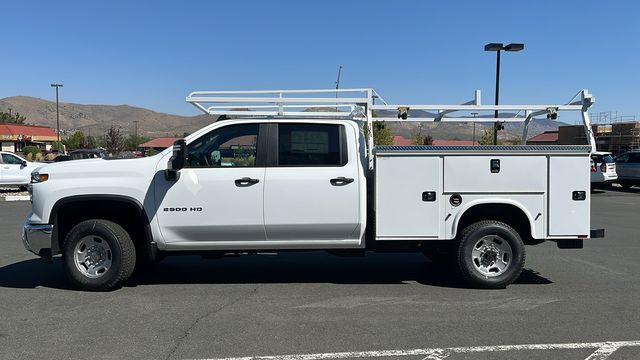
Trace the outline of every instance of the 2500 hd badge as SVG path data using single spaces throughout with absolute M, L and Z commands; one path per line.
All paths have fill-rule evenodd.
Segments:
M 163 211 L 168 212 L 199 212 L 203 210 L 203 208 L 201 207 L 188 207 L 190 208 L 184 207 L 166 207 L 168 208 L 163 208 Z

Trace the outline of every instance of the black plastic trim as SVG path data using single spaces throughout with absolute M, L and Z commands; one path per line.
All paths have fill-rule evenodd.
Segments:
M 147 245 L 153 243 L 153 238 L 150 227 L 150 221 L 148 215 L 140 202 L 133 198 L 121 195 L 75 195 L 59 199 L 54 205 L 49 216 L 49 224 L 55 224 L 57 219 L 58 209 L 63 205 L 71 203 L 88 201 L 105 200 L 116 201 L 133 205 L 138 211 L 143 221 L 143 227 L 146 239 L 147 239 Z
M 605 236 L 605 229 L 603 228 L 599 229 L 591 229 L 590 232 L 590 238 L 604 238 Z

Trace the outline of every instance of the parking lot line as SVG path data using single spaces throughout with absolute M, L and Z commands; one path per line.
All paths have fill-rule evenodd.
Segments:
M 640 341 L 620 341 L 614 342 L 576 343 L 552 344 L 534 344 L 512 345 L 481 346 L 471 347 L 437 348 L 432 348 L 401 350 L 391 350 L 369 351 L 304 354 L 238 357 L 201 359 L 203 360 L 317 360 L 340 359 L 417 356 L 419 355 L 424 356 L 423 360 L 442 360 L 453 354 L 492 352 L 501 352 L 531 350 L 561 350 L 584 349 L 596 349 L 586 360 L 605 360 L 618 349 L 625 347 L 640 347 Z

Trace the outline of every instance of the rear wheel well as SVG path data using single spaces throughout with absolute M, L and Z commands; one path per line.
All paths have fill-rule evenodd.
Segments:
M 139 258 L 144 257 L 148 258 L 150 254 L 149 247 L 151 240 L 148 224 L 146 216 L 139 205 L 132 201 L 116 199 L 80 199 L 82 200 L 64 202 L 54 208 L 56 210 L 52 215 L 51 223 L 55 224 L 54 228 L 59 249 L 63 249 L 63 242 L 69 232 L 76 225 L 86 220 L 93 219 L 102 219 L 111 221 L 123 227 L 129 234 L 135 246 Z
M 456 234 L 459 236 L 469 225 L 486 220 L 493 220 L 502 222 L 510 226 L 516 230 L 525 244 L 532 245 L 543 241 L 533 239 L 531 235 L 531 225 L 529 219 L 526 215 L 523 210 L 516 206 L 511 204 L 505 204 L 493 203 L 491 204 L 481 204 L 473 206 L 465 211 L 457 225 Z

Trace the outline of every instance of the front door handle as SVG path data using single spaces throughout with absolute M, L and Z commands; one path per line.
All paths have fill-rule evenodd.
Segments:
M 241 187 L 247 187 L 258 183 L 259 181 L 259 179 L 255 179 L 247 177 L 244 177 L 240 179 L 237 179 L 234 181 L 236 186 Z
M 331 185 L 336 186 L 343 186 L 351 183 L 355 180 L 353 178 L 339 177 L 337 178 L 330 179 L 330 181 Z

